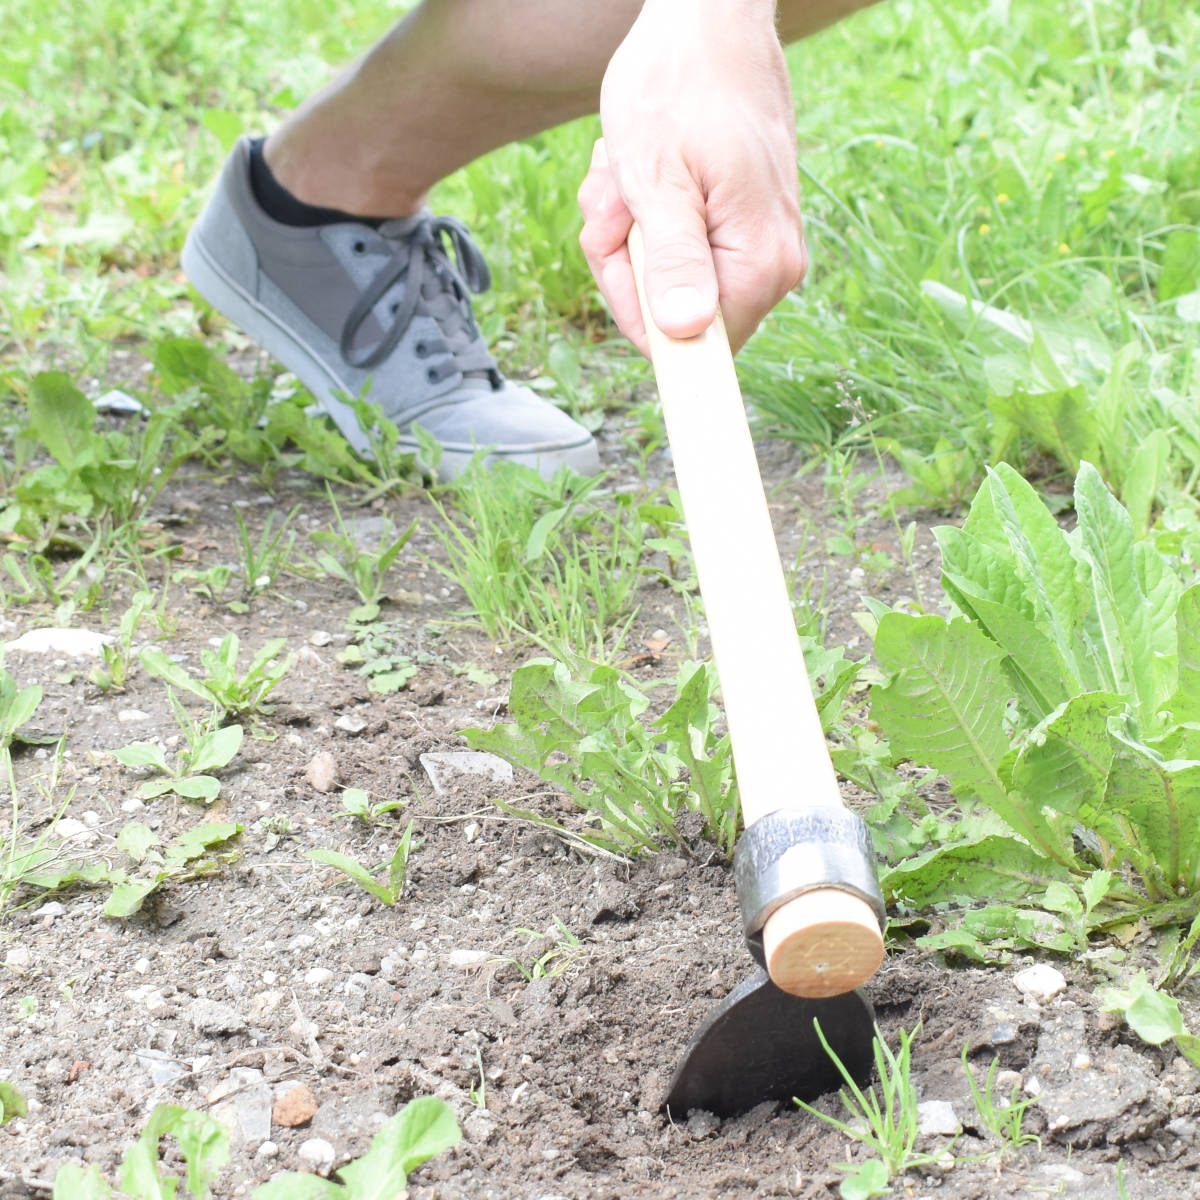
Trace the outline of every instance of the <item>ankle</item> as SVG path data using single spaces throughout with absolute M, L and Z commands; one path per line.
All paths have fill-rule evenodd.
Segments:
M 301 205 L 313 210 L 333 211 L 340 215 L 378 221 L 408 217 L 424 207 L 428 191 L 415 192 L 383 179 L 383 172 L 357 163 L 349 163 L 335 160 L 323 154 L 300 152 L 276 133 L 261 141 L 259 153 L 262 165 L 277 186 Z

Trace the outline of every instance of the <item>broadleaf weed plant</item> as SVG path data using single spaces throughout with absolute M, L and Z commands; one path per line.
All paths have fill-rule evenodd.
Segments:
M 381 1125 L 365 1154 L 341 1167 L 337 1173 L 343 1183 L 295 1172 L 285 1172 L 253 1190 L 251 1200 L 368 1200 L 403 1195 L 409 1174 L 425 1161 L 453 1147 L 462 1137 L 453 1111 L 444 1101 L 431 1097 L 416 1097 Z M 153 1109 L 136 1142 L 125 1151 L 119 1174 L 120 1195 L 137 1200 L 163 1200 L 175 1196 L 182 1181 L 194 1200 L 210 1200 L 219 1175 L 229 1161 L 228 1135 L 218 1122 L 208 1114 L 171 1105 L 161 1105 Z M 117 1194 L 96 1163 L 86 1168 L 72 1161 L 61 1166 L 54 1178 L 53 1200 L 116 1200 Z M 184 1180 L 164 1171 L 158 1144 L 165 1135 L 176 1139 L 183 1162 Z M 18 1116 L 22 1100 L 9 1085 L 1 1085 L 0 1099 Z
M 399 532 L 390 515 L 382 516 L 377 538 L 374 533 L 368 536 L 345 521 L 331 490 L 326 490 L 334 517 L 333 528 L 309 532 L 309 538 L 319 547 L 316 555 L 309 557 L 307 567 L 317 573 L 342 580 L 354 589 L 361 603 L 349 614 L 352 621 L 359 624 L 371 623 L 380 615 L 380 602 L 386 594 L 386 577 L 415 532 L 418 522 L 414 521 Z
M 336 869 L 366 892 L 388 907 L 394 907 L 402 898 L 407 878 L 409 857 L 413 849 L 412 840 L 414 824 L 410 820 L 391 856 L 373 868 L 368 868 L 351 855 L 321 847 L 308 852 L 305 857 Z
M 1030 484 L 1005 465 L 988 474 L 963 525 L 935 530 L 942 554 L 944 587 L 954 609 L 949 619 L 879 609 L 874 651 L 885 676 L 871 691 L 871 711 L 896 761 L 905 759 L 944 776 L 957 800 L 931 850 L 922 850 L 887 870 L 882 886 L 897 901 L 918 907 L 937 901 L 958 909 L 966 936 L 1021 927 L 1021 904 L 1043 911 L 1017 935 L 1063 951 L 1077 951 L 1093 931 L 1119 919 L 1142 917 L 1155 926 L 1193 919 L 1200 905 L 1200 744 L 1195 717 L 1200 711 L 1200 588 L 1191 583 L 1192 567 L 1137 531 L 1132 517 L 1085 462 L 1075 482 L 1076 527 L 1064 532 Z M 933 939 L 958 938 L 951 928 Z
M 221 717 L 255 717 L 272 712 L 266 700 L 288 674 L 295 660 L 293 655 L 281 656 L 287 641 L 282 638 L 269 639 L 252 657 L 248 665 L 239 670 L 240 640 L 236 634 L 229 633 L 217 647 L 201 651 L 200 658 L 206 674 L 198 679 L 156 647 L 147 647 L 140 652 L 139 661 L 148 673 L 162 680 L 169 687 L 196 697 L 218 712 Z

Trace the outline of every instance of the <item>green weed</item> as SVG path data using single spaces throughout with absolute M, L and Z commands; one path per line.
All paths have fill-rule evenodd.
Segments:
M 919 1122 L 917 1094 L 911 1079 L 911 1048 L 920 1026 L 910 1032 L 900 1030 L 898 1048 L 893 1052 L 877 1029 L 874 1041 L 874 1053 L 878 1083 L 864 1092 L 830 1048 L 818 1023 L 817 1036 L 847 1084 L 838 1094 L 850 1118 L 848 1122 L 827 1115 L 798 1099 L 794 1102 L 806 1112 L 837 1129 L 847 1137 L 863 1146 L 875 1157 L 860 1164 L 835 1164 L 836 1168 L 848 1174 L 841 1187 L 843 1200 L 855 1200 L 883 1193 L 892 1177 L 938 1162 L 946 1153 L 945 1148 L 937 1154 L 918 1152 Z
M 286 676 L 294 662 L 294 656 L 280 657 L 286 643 L 282 638 L 270 639 L 254 654 L 248 666 L 239 672 L 240 639 L 232 632 L 224 638 L 218 647 L 201 651 L 200 658 L 207 675 L 198 680 L 156 647 L 147 647 L 140 652 L 139 661 L 148 673 L 160 679 L 171 688 L 187 693 L 205 702 L 223 719 L 230 717 L 255 717 L 259 714 L 268 714 L 273 710 L 265 701 Z
M 143 617 L 153 604 L 153 594 L 147 591 L 139 591 L 132 596 L 130 604 L 121 617 L 115 642 L 102 644 L 100 649 L 101 663 L 89 673 L 89 680 L 103 693 L 112 690 L 123 691 L 136 661 L 133 643 L 138 627 Z
M 633 497 L 613 496 L 611 507 L 598 505 L 595 497 L 604 477 L 586 479 L 564 467 L 548 482 L 530 468 L 508 462 L 488 469 L 476 462 L 451 488 L 455 510 L 438 505 L 444 524 L 436 530 L 447 561 L 429 563 L 467 593 L 470 619 L 494 639 L 528 639 L 550 650 L 566 649 L 604 659 L 619 649 L 634 613 L 643 547 L 643 521 Z
M 207 856 L 210 849 L 239 835 L 242 831 L 242 825 L 226 822 L 205 822 L 190 829 L 163 845 L 156 834 L 143 823 L 132 822 L 123 827 L 117 838 L 117 848 L 132 860 L 133 870 L 117 868 L 110 871 L 106 881 L 113 889 L 102 910 L 105 916 L 112 918 L 127 918 L 140 910 L 146 899 L 165 882 L 190 880 L 211 872 L 219 865 Z
M 372 869 L 367 868 L 356 859 L 343 853 L 324 848 L 320 848 L 307 852 L 306 857 L 335 868 L 380 902 L 390 907 L 395 906 L 402 898 L 407 877 L 408 862 L 412 847 L 413 822 L 410 820 L 391 857 Z M 375 874 L 382 871 L 382 880 L 375 878 Z
M 243 726 L 237 725 L 214 727 L 211 723 L 202 726 L 192 721 L 181 707 L 176 705 L 177 717 L 183 722 L 188 738 L 188 748 L 177 756 L 174 763 L 169 762 L 162 747 L 156 742 L 135 742 L 114 751 L 114 756 L 125 766 L 152 770 L 164 777 L 145 781 L 140 785 L 139 794 L 143 799 L 152 799 L 169 793 L 208 804 L 217 800 L 222 783 L 212 772 L 226 767 L 238 753 L 243 739 Z
M 344 810 L 333 815 L 337 817 L 348 817 L 361 821 L 364 825 L 371 826 L 381 821 L 384 816 L 406 806 L 406 802 L 402 800 L 372 802 L 369 795 L 365 790 L 357 788 L 346 788 L 342 793 L 341 799 Z
M 234 612 L 246 612 L 254 598 L 271 586 L 288 568 L 295 543 L 295 534 L 287 529 L 300 509 L 297 504 L 276 527 L 275 523 L 276 513 L 272 511 L 257 539 L 251 539 L 240 510 L 235 509 L 241 570 L 243 582 L 241 599 L 229 605 Z
M 997 1097 L 995 1093 L 995 1080 L 999 1067 L 999 1057 L 990 1063 L 982 1088 L 976 1081 L 968 1062 L 969 1046 L 964 1046 L 961 1057 L 962 1064 L 976 1109 L 984 1129 L 999 1142 L 1002 1149 L 1017 1148 L 1026 1144 L 1042 1145 L 1039 1136 L 1023 1132 L 1023 1121 L 1034 1097 L 1019 1097 L 1019 1086 L 1014 1086 L 1007 1098 Z
M 339 579 L 350 585 L 358 596 L 361 604 L 350 613 L 351 621 L 361 624 L 373 622 L 379 616 L 381 599 L 386 595 L 386 576 L 415 532 L 417 524 L 415 520 L 399 533 L 390 516 L 385 514 L 380 520 L 378 538 L 373 547 L 367 547 L 364 533 L 346 524 L 332 492 L 327 492 L 334 515 L 334 527 L 328 530 L 313 531 L 308 536 L 319 548 L 317 554 L 310 559 L 310 567 L 321 574 Z
M 561 919 L 555 916 L 553 930 L 543 934 L 529 928 L 518 928 L 515 932 L 540 944 L 544 944 L 544 938 L 549 937 L 554 940 L 552 945 L 530 961 L 511 956 L 503 958 L 497 961 L 513 964 L 527 983 L 543 978 L 552 978 L 561 974 L 585 952 L 578 936 L 572 932 Z
M 0 1127 L 10 1121 L 27 1115 L 28 1111 L 27 1103 L 21 1092 L 11 1083 L 4 1081 L 0 1081 Z
M 1138 535 L 1131 516 L 1107 490 L 1094 469 L 1084 463 L 1075 484 L 1076 528 L 1064 533 L 1030 485 L 1003 465 L 987 477 L 962 528 L 944 527 L 935 531 L 943 558 L 943 583 L 956 615 L 918 617 L 879 609 L 874 649 L 886 680 L 871 690 L 871 710 L 895 756 L 944 773 L 960 805 L 935 846 L 889 869 L 883 886 L 895 899 L 918 907 L 934 899 L 987 903 L 965 914 L 963 930 L 934 936 L 939 948 L 988 945 L 1006 925 L 1050 948 L 1076 951 L 1102 924 L 1137 912 L 1156 925 L 1193 917 L 1200 894 L 1200 748 L 1196 735 L 1200 589 L 1190 585 L 1190 568 Z M 1055 914 L 1029 922 L 1015 906 L 1032 901 Z

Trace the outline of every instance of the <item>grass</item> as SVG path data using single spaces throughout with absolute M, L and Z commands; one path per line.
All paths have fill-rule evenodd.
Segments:
M 743 357 L 743 375 L 769 425 L 788 436 L 826 448 L 842 440 L 861 446 L 867 434 L 895 437 L 917 454 L 964 454 L 959 477 L 1003 456 L 1020 465 L 1038 450 L 1076 467 L 1030 420 L 999 420 L 996 398 L 1079 387 L 1090 404 L 1120 369 L 1125 403 L 1116 425 L 1122 445 L 1136 444 L 1155 429 L 1171 434 L 1171 478 L 1194 482 L 1200 455 L 1190 404 L 1196 343 L 1197 220 L 1195 131 L 1200 115 L 1200 73 L 1187 50 L 1199 29 L 1195 12 L 1174 4 L 1100 2 L 1063 11 L 1035 6 L 940 4 L 933 8 L 900 0 L 867 13 L 790 52 L 799 119 L 804 202 L 814 265 L 805 291 L 786 301 Z M 872 64 L 869 73 L 845 69 L 853 60 Z

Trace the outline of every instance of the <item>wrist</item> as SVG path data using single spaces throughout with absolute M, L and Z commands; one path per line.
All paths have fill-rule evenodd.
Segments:
M 644 0 L 641 11 L 642 16 L 670 15 L 673 20 L 694 20 L 699 17 L 723 23 L 762 20 L 774 28 L 776 19 L 777 0 Z M 718 24 L 712 27 L 719 30 L 722 25 Z

